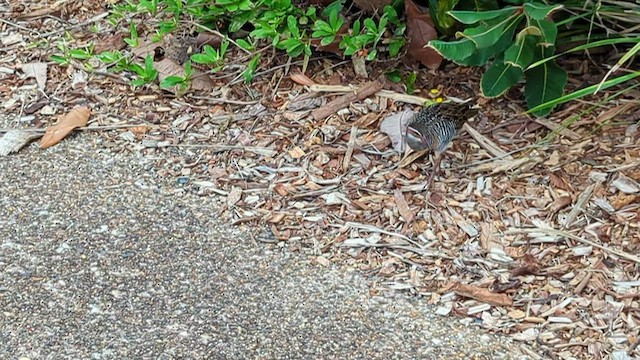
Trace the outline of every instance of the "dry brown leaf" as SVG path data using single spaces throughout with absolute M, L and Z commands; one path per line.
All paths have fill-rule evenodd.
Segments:
M 56 144 L 68 135 L 73 130 L 76 128 L 85 126 L 87 123 L 91 112 L 89 108 L 85 106 L 81 106 L 73 109 L 61 120 L 54 125 L 48 126 L 45 133 L 40 141 L 40 146 L 44 149 L 52 146 Z
M 398 189 L 394 189 L 394 197 L 396 205 L 401 216 L 404 218 L 405 222 L 410 223 L 414 220 L 414 214 L 411 210 L 402 192 Z
M 161 82 L 169 76 L 184 76 L 184 68 L 173 60 L 166 58 L 162 60 L 154 63 L 154 67 L 158 72 L 158 80 Z M 191 89 L 196 90 L 211 90 L 215 85 L 209 76 L 198 69 L 194 69 L 190 86 Z M 174 92 L 175 89 L 165 89 Z
M 565 195 L 567 196 L 562 196 L 555 199 L 552 203 L 549 208 L 549 209 L 553 215 L 554 214 L 572 203 L 572 199 L 571 196 Z
M 284 212 L 279 212 L 271 215 L 271 216 L 267 221 L 267 222 L 275 224 L 279 223 L 286 217 L 286 213 Z
M 521 266 L 512 270 L 510 274 L 510 279 L 520 276 L 533 275 L 537 275 L 540 271 L 540 267 L 535 264 L 527 264 L 522 266 Z
M 46 63 L 29 63 L 21 65 L 22 70 L 27 77 L 31 77 L 35 78 L 39 89 L 44 90 L 46 84 L 47 78 L 47 69 L 48 67 Z
M 561 175 L 563 174 L 558 174 L 558 172 L 554 173 L 549 173 L 550 182 L 554 187 L 570 192 L 574 191 L 572 187 L 568 181 Z
M 195 42 L 198 47 L 202 47 L 205 45 L 209 45 L 215 48 L 217 48 L 221 46 L 222 42 L 223 39 L 219 36 L 215 34 L 204 32 L 197 34 L 196 40 Z
M 243 191 L 240 187 L 233 187 L 229 194 L 228 195 L 226 200 L 227 206 L 231 207 L 232 206 L 234 205 L 241 199 Z
M 306 86 L 315 84 L 316 83 L 304 74 L 298 69 L 296 69 L 291 72 L 290 76 L 291 80 L 298 84 L 302 85 L 306 85 Z
M 629 109 L 635 105 L 632 103 L 625 103 L 618 106 L 609 109 L 604 111 L 596 118 L 595 122 L 599 124 L 606 122 L 614 118 L 620 114 L 625 112 Z
M 437 39 L 437 33 L 432 20 L 430 14 L 426 13 L 422 13 L 413 0 L 405 0 L 405 11 L 407 18 L 407 31 L 410 38 L 408 46 L 408 52 L 404 59 L 418 61 L 430 69 L 437 69 L 444 58 L 432 48 L 425 48 L 429 41 Z
M 504 306 L 511 306 L 513 302 L 509 296 L 505 294 L 492 293 L 489 289 L 458 283 L 452 288 L 455 293 L 461 296 L 471 298 L 480 301 L 495 305 Z
M 410 110 L 405 110 L 405 111 L 392 114 L 384 118 L 380 125 L 380 132 L 384 133 L 388 136 L 392 143 L 393 147 L 398 153 L 402 153 L 405 149 L 404 144 L 404 133 L 409 121 L 412 119 L 414 112 Z
M 154 42 L 150 39 L 144 39 L 139 42 L 138 47 L 132 49 L 132 53 L 137 57 L 144 58 L 148 55 L 153 55 L 156 49 L 162 45 L 158 42 Z
M 100 38 L 95 44 L 94 49 L 94 53 L 99 54 L 106 51 L 121 50 L 126 47 L 127 44 L 124 41 L 124 33 L 118 33 L 110 35 Z

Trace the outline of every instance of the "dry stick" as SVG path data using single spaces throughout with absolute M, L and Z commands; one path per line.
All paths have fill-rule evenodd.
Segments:
M 337 98 L 320 108 L 314 110 L 311 114 L 315 121 L 322 120 L 329 116 L 346 107 L 351 103 L 356 101 L 360 101 L 374 94 L 382 89 L 382 83 L 377 80 L 365 83 L 354 92 L 345 94 Z
M 39 33 L 38 38 L 50 37 L 49 36 L 62 32 L 71 30 L 80 27 L 96 22 L 97 22 L 106 17 L 109 15 L 109 12 L 104 12 L 85 21 L 84 22 L 69 26 L 63 27 L 53 31 L 45 33 L 40 34 Z
M 430 99 L 417 96 L 404 94 L 391 91 L 387 90 L 381 90 L 376 93 L 377 96 L 387 98 L 396 101 L 404 102 L 404 103 L 424 106 L 426 104 L 430 104 L 434 102 Z M 349 86 L 337 85 L 326 85 L 314 84 L 307 87 L 309 91 L 316 92 L 349 92 L 353 91 L 353 88 Z
M 560 236 L 569 238 L 578 242 L 586 244 L 602 250 L 628 260 L 640 263 L 640 257 L 621 251 L 615 250 L 610 248 L 580 237 L 569 233 L 553 229 L 541 228 L 532 228 L 528 229 L 511 229 L 505 232 L 505 234 L 532 233 L 546 233 L 552 235 Z
M 79 127 L 73 130 L 88 131 L 113 130 L 117 129 L 130 128 L 142 126 L 151 128 L 153 127 L 143 123 L 141 124 L 131 124 L 113 125 L 97 126 Z M 27 128 L 23 129 L 17 128 L 0 128 L 0 133 L 5 133 L 11 131 L 39 132 L 45 132 L 47 128 Z
M 356 136 L 358 127 L 356 126 L 352 126 L 347 150 L 343 159 L 342 167 L 342 171 L 345 172 L 348 170 L 349 164 L 351 160 L 355 145 L 356 140 Z
M 215 152 L 223 152 L 236 150 L 240 150 L 257 154 L 270 157 L 276 155 L 277 151 L 269 148 L 257 147 L 246 146 L 232 145 L 210 144 L 169 144 L 168 147 L 187 148 L 204 148 L 211 149 Z

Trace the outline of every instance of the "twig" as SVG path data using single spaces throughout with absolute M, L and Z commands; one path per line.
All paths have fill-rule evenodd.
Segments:
M 254 153 L 259 155 L 268 156 L 272 156 L 276 155 L 277 151 L 268 148 L 231 145 L 209 144 L 170 144 L 169 147 L 174 147 L 197 148 L 207 148 L 212 149 L 217 152 L 222 152 L 236 150 L 240 150 Z
M 195 22 L 191 22 L 191 24 L 202 29 L 230 42 L 242 51 L 246 52 L 245 53 L 253 55 L 252 52 L 242 47 L 235 41 L 229 37 L 215 30 L 202 25 Z
M 387 90 L 380 90 L 374 95 L 402 102 L 409 104 L 421 105 L 423 106 L 427 104 L 433 103 L 434 102 L 430 99 L 417 96 L 404 94 L 391 91 Z M 316 92 L 352 92 L 354 88 L 349 86 L 335 85 L 321 85 L 317 84 L 308 86 L 309 91 Z
M 0 18 L 0 22 L 4 23 L 13 27 L 26 31 L 37 34 L 37 32 L 36 30 L 27 28 L 12 22 L 5 19 Z
M 466 122 L 463 127 L 476 142 L 495 157 L 504 158 L 510 160 L 514 158 L 504 151 L 496 144 L 481 134 L 475 129 L 468 124 Z
M 533 121 L 539 124 L 544 126 L 553 131 L 557 131 L 561 135 L 565 136 L 572 140 L 577 140 L 581 139 L 581 135 L 572 130 L 568 129 L 568 128 L 554 122 L 544 119 L 538 118 Z
M 573 222 L 579 213 L 584 210 L 584 206 L 591 197 L 596 186 L 600 183 L 596 183 L 589 186 L 579 195 L 578 199 L 574 205 L 572 209 L 565 219 L 563 226 L 566 230 Z
M 113 130 L 117 129 L 130 128 L 142 126 L 152 127 L 144 123 L 142 124 L 131 124 L 113 125 L 97 126 L 93 126 L 79 127 L 73 130 L 88 131 Z M 4 133 L 16 130 L 16 131 L 37 132 L 45 132 L 47 128 L 27 128 L 23 129 L 15 128 L 0 128 L 0 133 Z
M 346 107 L 351 103 L 356 101 L 360 101 L 372 95 L 381 90 L 383 85 L 379 80 L 368 82 L 359 87 L 356 91 L 345 94 L 337 98 L 320 108 L 314 110 L 311 115 L 315 121 L 324 119 L 330 115 Z
M 356 126 L 352 126 L 350 134 L 350 136 L 347 149 L 342 163 L 342 172 L 346 172 L 349 166 L 353 153 L 356 140 L 357 131 L 358 127 Z
M 640 263 L 640 257 L 621 251 L 615 250 L 580 237 L 566 232 L 554 229 L 542 228 L 528 228 L 526 229 L 510 229 L 504 232 L 508 235 L 512 234 L 527 233 L 546 233 L 550 235 L 554 235 L 559 236 L 566 237 L 579 242 L 585 244 L 589 245 L 628 260 Z
M 213 104 L 221 103 L 225 103 L 237 105 L 253 105 L 260 102 L 261 101 L 255 100 L 257 101 L 244 101 L 227 99 L 219 98 L 215 98 L 204 96 L 203 96 L 192 95 L 188 97 L 199 100 L 205 100 L 215 103 Z
M 108 16 L 109 14 L 108 12 L 104 12 L 89 19 L 81 23 L 80 23 L 73 25 L 60 28 L 56 30 L 50 32 L 44 33 L 38 35 L 37 38 L 49 37 L 50 36 L 58 33 L 63 32 L 80 27 L 96 22 Z

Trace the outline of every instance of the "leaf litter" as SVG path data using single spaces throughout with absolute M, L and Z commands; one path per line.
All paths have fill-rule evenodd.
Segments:
M 221 216 L 238 226 L 253 229 L 257 241 L 288 244 L 291 249 L 307 253 L 324 266 L 334 264 L 351 267 L 371 276 L 371 293 L 405 290 L 434 305 L 439 315 L 461 317 L 492 332 L 504 334 L 522 342 L 522 350 L 533 358 L 616 359 L 639 356 L 640 240 L 640 193 L 640 137 L 637 131 L 638 104 L 622 107 L 615 104 L 566 128 L 554 126 L 576 113 L 576 109 L 545 119 L 525 119 L 509 99 L 477 99 L 483 113 L 456 137 L 429 194 L 422 190 L 431 168 L 428 154 L 404 154 L 398 140 L 399 125 L 381 132 L 382 120 L 425 103 L 429 99 L 405 95 L 385 83 L 383 89 L 361 97 L 354 92 L 359 86 L 335 86 L 355 77 L 348 69 L 327 70 L 320 60 L 305 74 L 292 71 L 294 82 L 287 79 L 280 59 L 272 58 L 272 72 L 248 88 L 212 80 L 210 94 L 177 98 L 157 96 L 161 91 L 150 89 L 131 95 L 130 87 L 109 76 L 89 75 L 83 92 L 73 91 L 63 68 L 50 66 L 43 92 L 59 94 L 54 103 L 39 108 L 35 79 L 21 79 L 15 74 L 6 74 L 1 94 L 4 111 L 19 120 L 21 109 L 33 106 L 33 120 L 2 124 L 10 128 L 55 128 L 52 110 L 69 108 L 81 101 L 93 109 L 93 127 L 115 131 L 101 131 L 95 142 L 114 151 L 129 151 L 154 160 L 157 173 L 197 193 L 221 202 Z M 476 70 L 447 66 L 443 72 L 422 72 L 417 89 L 437 88 L 450 97 L 475 98 L 479 77 Z M 54 11 L 89 19 L 102 9 L 99 2 L 85 2 L 81 8 L 69 2 Z M 26 50 L 17 54 L 23 64 L 41 62 L 43 53 Z M 77 42 L 97 36 L 87 29 L 74 28 Z M 57 30 L 55 21 L 43 22 L 37 18 L 40 33 Z M 35 34 L 8 26 L 6 31 L 21 35 L 27 43 Z M 81 125 L 84 116 L 59 123 L 69 130 Z M 551 141 L 541 142 L 550 130 L 558 133 Z M 326 106 L 346 92 L 355 94 Z M 310 110 L 323 110 L 317 118 L 309 117 Z M 601 121 L 599 131 L 593 132 L 589 125 Z M 13 19 L 27 29 L 28 22 Z

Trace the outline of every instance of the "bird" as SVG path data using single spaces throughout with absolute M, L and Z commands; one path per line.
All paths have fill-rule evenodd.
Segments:
M 443 153 L 451 141 L 466 121 L 475 116 L 478 112 L 478 108 L 473 108 L 467 103 L 439 103 L 422 109 L 409 120 L 405 135 L 405 142 L 412 150 L 417 151 L 430 150 L 435 152 L 434 167 L 424 188 L 428 190 L 437 172 L 439 171 Z

